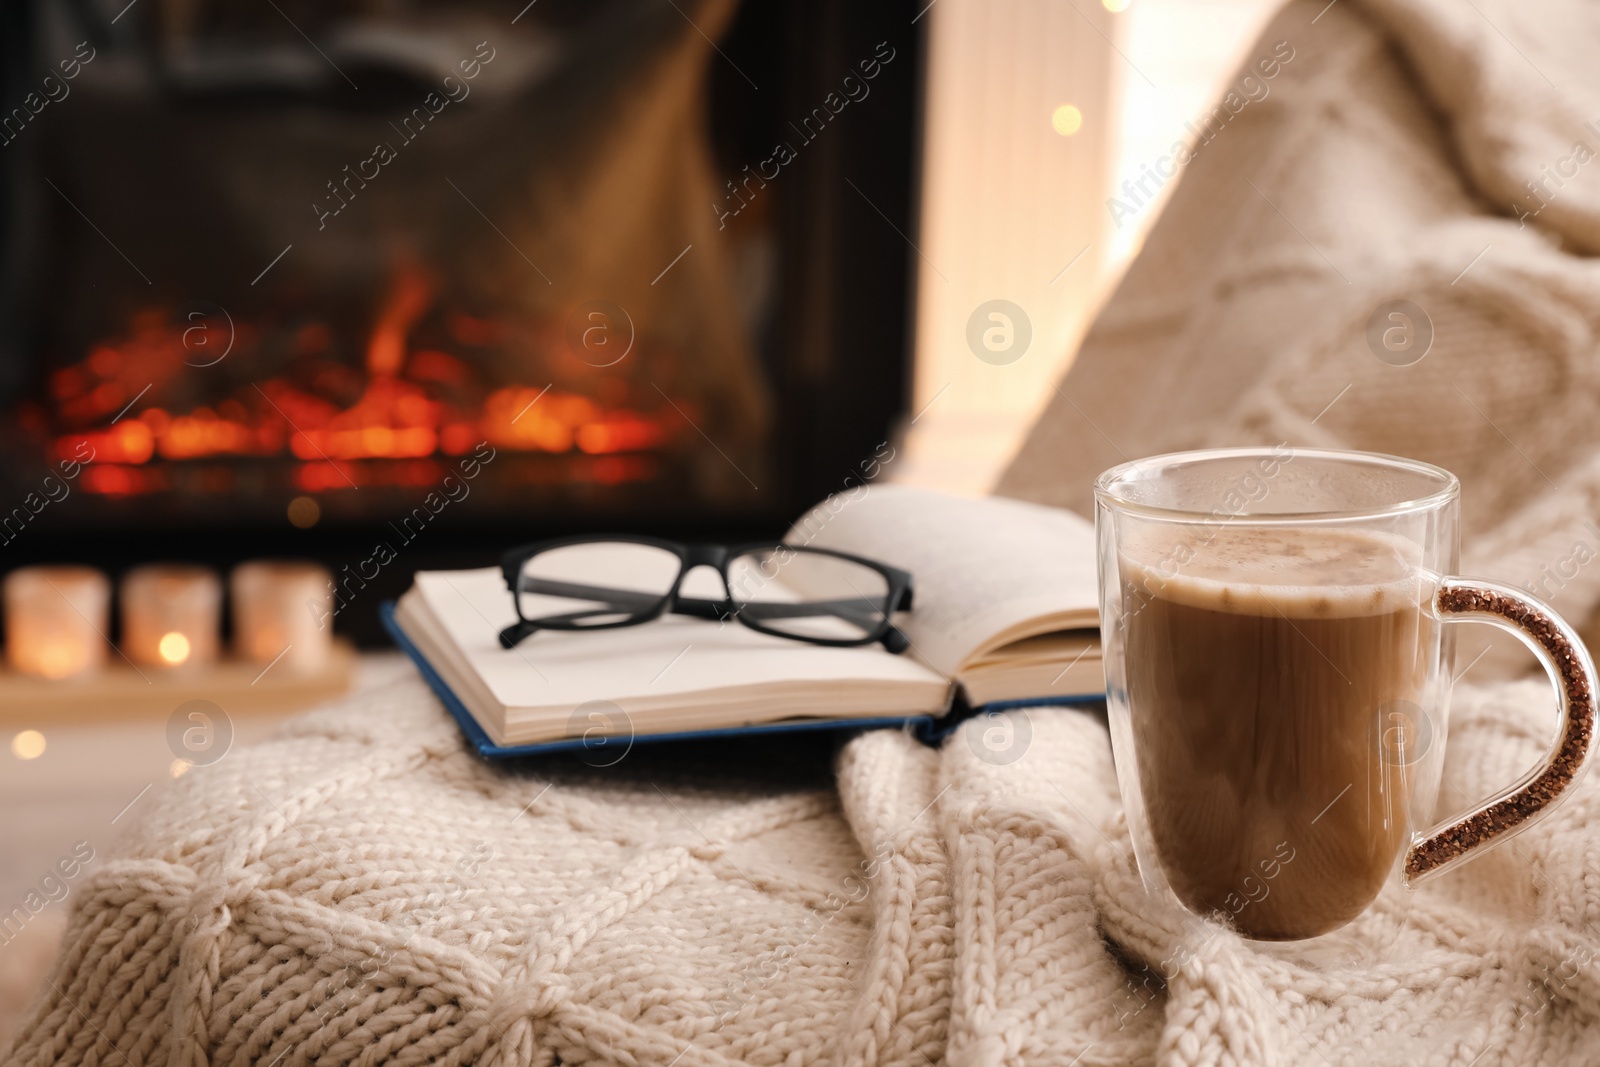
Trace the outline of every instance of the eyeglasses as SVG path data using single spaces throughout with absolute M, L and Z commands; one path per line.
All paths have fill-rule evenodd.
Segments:
M 551 540 L 512 549 L 501 558 L 501 571 L 516 604 L 519 622 L 499 632 L 501 646 L 510 649 L 538 630 L 601 630 L 642 624 L 668 613 L 724 621 L 733 619 L 758 632 L 829 646 L 859 646 L 879 642 L 892 653 L 902 653 L 910 642 L 891 622 L 892 613 L 912 608 L 912 574 L 871 560 L 830 550 L 773 543 L 736 545 L 686 544 L 640 536 L 605 536 Z M 721 578 L 721 596 L 708 580 L 690 579 L 689 586 L 705 585 L 692 596 L 685 592 L 685 577 L 700 567 L 711 567 Z

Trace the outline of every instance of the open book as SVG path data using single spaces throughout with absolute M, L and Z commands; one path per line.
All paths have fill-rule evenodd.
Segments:
M 498 569 L 419 573 L 387 620 L 458 718 L 465 712 L 486 739 L 485 752 L 557 742 L 603 728 L 645 738 L 798 721 L 817 723 L 895 722 L 948 711 L 957 686 L 972 707 L 1001 702 L 1046 703 L 1103 696 L 1104 684 L 1098 639 L 1095 540 L 1092 525 L 1071 512 L 999 498 L 971 500 L 905 487 L 877 484 L 832 497 L 804 516 L 787 534 L 785 543 L 844 551 L 909 570 L 914 578 L 914 607 L 893 619 L 911 646 L 900 656 L 877 646 L 827 647 L 760 633 L 738 623 L 670 615 L 636 626 L 592 632 L 540 631 L 507 651 L 496 636 L 517 618 L 511 595 Z M 723 599 L 722 579 L 706 567 L 685 575 L 683 596 Z

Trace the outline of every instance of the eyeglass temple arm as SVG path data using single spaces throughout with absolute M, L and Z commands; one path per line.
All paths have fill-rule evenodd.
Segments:
M 826 602 L 745 604 L 735 609 L 731 600 L 713 600 L 693 598 L 678 598 L 670 610 L 675 614 L 719 620 L 731 618 L 738 614 L 760 621 L 809 617 L 830 617 L 847 619 L 868 631 L 878 628 L 879 622 L 876 610 L 859 610 L 859 600 L 846 600 Z M 897 626 L 890 625 L 879 640 L 888 651 L 898 654 L 910 647 L 910 641 Z
M 741 611 L 761 620 L 827 616 L 859 620 L 873 618 L 878 610 L 870 605 L 863 608 L 860 598 L 847 598 L 828 601 L 747 603 L 737 609 L 729 598 L 719 600 L 677 596 L 669 609 L 672 613 L 702 618 L 727 618 Z M 606 610 L 582 612 L 559 616 L 563 620 L 625 609 L 642 612 L 659 604 L 661 597 L 656 594 L 563 581 L 536 579 L 523 591 L 536 594 L 597 601 L 606 605 Z
M 747 604 L 735 609 L 732 599 L 717 600 L 676 596 L 668 609 L 674 614 L 711 619 L 728 619 L 741 611 L 760 621 L 826 616 L 848 619 L 868 630 L 875 629 L 878 623 L 875 609 L 861 610 L 857 599 L 797 603 L 779 602 Z M 530 593 L 602 601 L 607 607 L 556 616 L 544 621 L 569 621 L 624 610 L 643 611 L 659 603 L 660 598 L 654 594 L 538 578 L 528 584 Z M 499 642 L 505 648 L 511 648 L 542 627 L 537 623 L 521 620 L 499 632 Z M 890 625 L 880 639 L 885 648 L 897 654 L 906 650 L 910 642 L 898 628 Z M 909 588 L 901 598 L 899 610 L 906 610 L 910 597 Z
M 580 620 L 597 616 L 608 616 L 617 614 L 615 608 L 601 608 L 544 617 L 537 621 L 520 620 L 516 623 L 502 629 L 497 636 L 503 648 L 510 649 L 530 635 L 542 629 L 552 629 L 551 624 L 575 622 Z
M 544 627 L 542 623 L 575 621 L 593 616 L 615 614 L 619 611 L 640 612 L 660 603 L 659 596 L 625 590 L 539 579 L 531 582 L 527 592 L 604 602 L 604 607 L 550 616 L 536 623 L 523 619 L 501 630 L 497 636 L 502 648 L 511 649 L 533 633 Z
M 522 620 L 500 630 L 497 636 L 501 647 L 508 650 L 513 648 L 539 628 L 536 624 Z

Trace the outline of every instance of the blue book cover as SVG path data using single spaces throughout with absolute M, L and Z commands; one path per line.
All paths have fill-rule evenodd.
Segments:
M 382 624 L 400 649 L 407 654 L 438 699 L 457 722 L 469 746 L 483 759 L 501 759 L 567 751 L 595 750 L 600 746 L 623 739 L 612 737 L 574 737 L 523 745 L 500 745 L 495 743 L 397 622 L 394 601 L 384 601 L 379 608 Z M 706 740 L 725 737 L 824 731 L 855 732 L 871 729 L 904 729 L 931 743 L 943 737 L 961 716 L 956 712 L 940 717 L 927 715 L 851 720 L 821 720 L 801 719 L 665 733 L 641 734 L 624 740 L 634 743 L 689 740 Z
M 526 653 L 529 686 L 523 686 L 523 665 L 510 661 L 492 638 L 517 616 L 497 569 L 418 573 L 410 593 L 382 609 L 383 623 L 459 723 L 473 749 L 488 758 L 591 749 L 620 734 L 635 742 L 900 727 L 936 741 L 966 717 L 1037 707 L 1100 703 L 1105 698 L 1099 646 L 1095 530 L 1072 512 L 1013 500 L 959 498 L 906 486 L 873 484 L 870 490 L 829 498 L 795 523 L 784 543 L 887 561 L 916 578 L 916 603 L 896 620 L 907 644 L 902 657 L 867 649 L 761 646 L 770 637 L 680 617 L 573 641 L 557 633 L 536 642 L 543 671 Z M 704 565 L 680 576 L 682 595 L 715 599 L 732 592 Z M 658 726 L 635 734 L 631 716 Z M 710 585 L 692 592 L 696 578 Z

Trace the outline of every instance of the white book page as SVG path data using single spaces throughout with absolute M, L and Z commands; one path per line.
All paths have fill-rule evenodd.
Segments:
M 498 644 L 498 631 L 517 621 L 512 599 L 498 569 L 417 573 L 414 585 L 432 614 L 495 701 L 507 708 L 507 724 L 532 716 L 568 713 L 587 700 L 612 700 L 630 711 L 695 705 L 720 690 L 788 683 L 797 689 L 844 682 L 904 684 L 941 694 L 945 681 L 911 657 L 888 654 L 879 647 L 830 648 L 758 633 L 738 623 L 673 616 L 634 626 L 591 632 L 539 631 L 508 651 Z M 847 701 L 836 708 L 839 715 L 851 714 Z
M 1098 625 L 1096 541 L 1092 523 L 1069 511 L 997 497 L 973 500 L 906 486 L 872 484 L 832 497 L 804 516 L 785 538 L 790 543 L 848 552 L 909 570 L 914 576 L 913 612 L 896 620 L 923 659 L 946 676 L 955 676 L 967 661 L 1000 643 L 1057 629 Z

